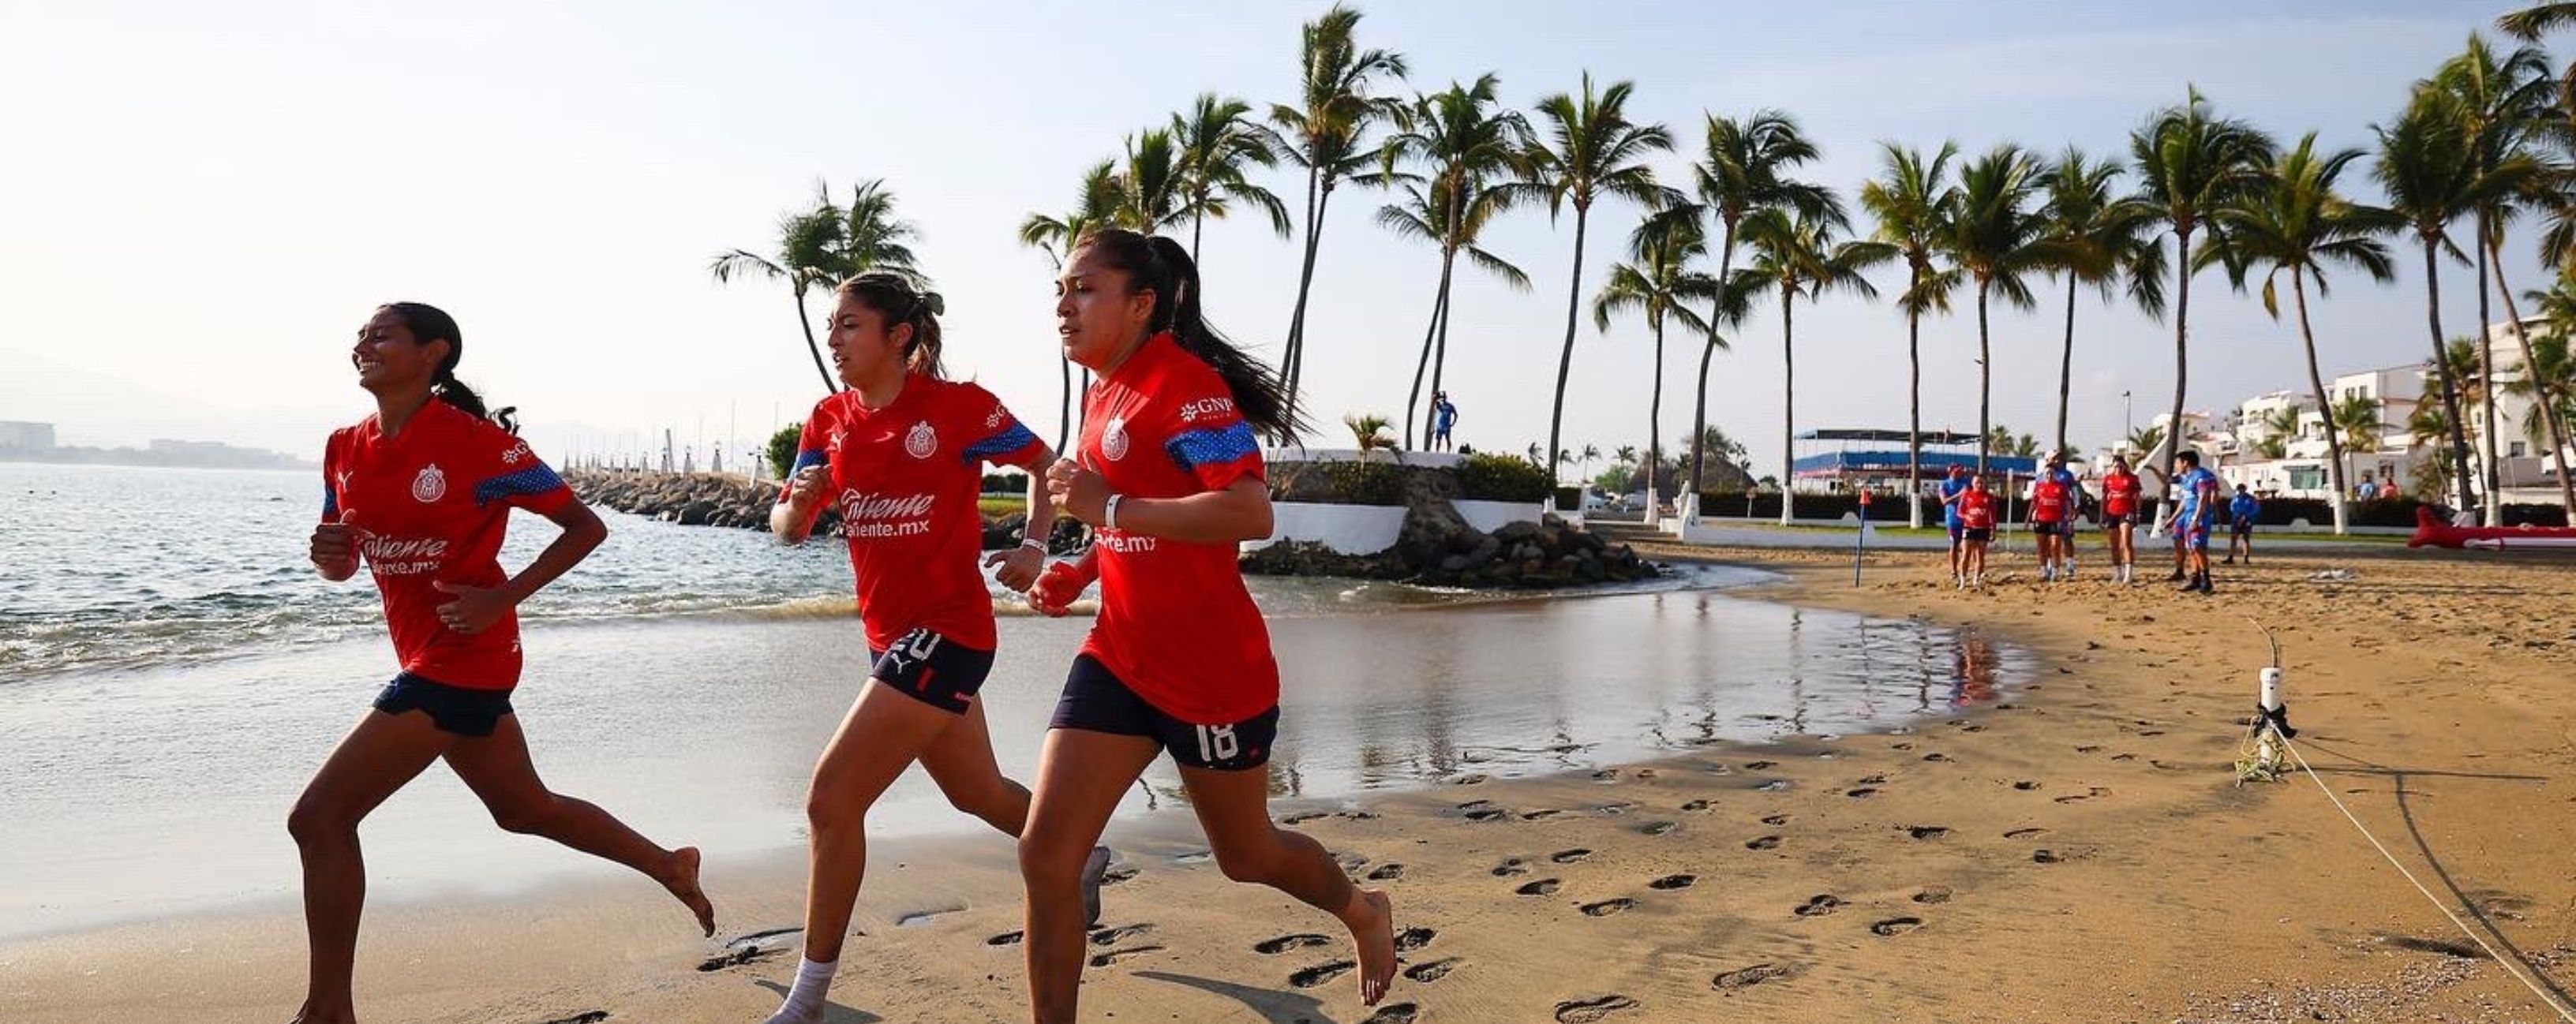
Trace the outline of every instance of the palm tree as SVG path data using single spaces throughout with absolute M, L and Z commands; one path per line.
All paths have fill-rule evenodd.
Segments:
M 2176 240 L 2175 346 L 2176 382 L 2168 423 L 2181 424 L 2187 392 L 2189 283 L 2197 268 L 2190 257 L 2193 236 L 2205 226 L 2215 235 L 2224 229 L 2207 221 L 2210 215 L 2259 182 L 2262 168 L 2271 162 L 2274 146 L 2269 137 L 2246 121 L 2214 116 L 2202 94 L 2192 87 L 2184 104 L 2159 111 L 2131 135 L 2133 166 L 2141 182 L 2137 199 L 2156 209 L 2155 223 L 2172 232 Z M 2162 439 L 2167 475 L 2174 473 L 2181 438 L 2178 429 Z
M 1918 150 L 1883 142 L 1883 176 L 1864 184 L 1858 199 L 1876 222 L 1875 240 L 1895 247 L 1909 269 L 1908 285 L 1897 301 L 1907 320 L 1909 371 L 1909 419 L 1907 495 L 1921 494 L 1921 441 L 1919 325 L 1925 314 L 1950 312 L 1949 298 L 1961 279 L 1957 268 L 1937 266 L 1934 259 L 1951 231 L 1958 201 L 1958 189 L 1948 182 L 1948 166 L 1957 155 L 1956 144 L 1947 140 L 1928 162 Z M 1909 526 L 1921 527 L 1923 515 L 1921 501 L 1909 501 Z
M 1670 133 L 1662 126 L 1632 123 L 1625 110 L 1634 85 L 1623 80 L 1596 94 L 1589 72 L 1584 73 L 1580 98 L 1562 92 L 1542 98 L 1536 108 L 1549 127 L 1524 155 L 1528 177 L 1511 188 L 1515 196 L 1546 198 L 1552 218 L 1570 204 L 1575 211 L 1575 239 L 1565 334 L 1556 378 L 1548 444 L 1551 451 L 1560 444 L 1563 409 L 1581 300 L 1582 260 L 1589 215 L 1595 202 L 1606 197 L 1622 198 L 1654 210 L 1675 202 L 1669 190 L 1656 183 L 1651 168 L 1642 162 L 1647 153 L 1672 149 Z
M 1111 162 L 1103 161 L 1087 170 L 1082 179 L 1075 211 L 1059 216 L 1032 213 L 1021 225 L 1017 236 L 1023 245 L 1038 248 L 1048 256 L 1052 265 L 1060 271 L 1080 238 L 1094 227 L 1109 224 L 1119 201 L 1120 187 Z M 1074 376 L 1069 359 L 1060 353 L 1060 423 L 1055 450 L 1064 451 L 1071 434 L 1074 387 Z M 1086 368 L 1081 374 L 1083 389 L 1087 391 L 1090 376 Z
M 2501 16 L 2498 20 L 2499 28 L 2520 41 L 2536 44 L 2547 33 L 2576 23 L 2576 3 L 2561 2 L 2539 2 L 2521 10 Z M 2576 63 L 2567 68 L 2567 78 L 2562 79 L 2560 88 L 2563 95 L 2576 96 Z
M 728 250 L 712 259 L 709 270 L 718 284 L 729 283 L 736 277 L 757 274 L 789 285 L 812 360 L 829 393 L 841 389 L 825 362 L 812 329 L 805 296 L 816 284 L 829 285 L 838 279 L 831 270 L 843 225 L 841 214 L 825 195 L 818 196 L 815 208 L 780 216 L 776 254 L 768 258 L 742 249 Z
M 2455 434 L 2454 421 L 2442 403 L 2418 402 L 2405 423 L 2411 446 L 2419 447 L 2449 444 Z M 2426 503 L 2439 503 L 2458 480 L 2452 465 L 2439 458 L 2425 460 L 2413 469 L 2413 496 Z
M 1305 237 L 1298 288 L 1280 367 L 1289 403 L 1293 406 L 1302 375 L 1305 318 L 1319 249 L 1321 225 L 1333 190 L 1342 180 L 1361 175 L 1377 155 L 1363 149 L 1362 138 L 1374 124 L 1398 120 L 1403 109 L 1399 99 L 1371 95 L 1369 89 L 1381 78 L 1402 78 L 1407 72 L 1404 57 L 1391 51 L 1358 48 L 1354 36 L 1361 13 L 1338 3 L 1301 29 L 1301 64 L 1299 104 L 1273 104 L 1269 118 L 1289 142 L 1287 159 L 1306 170 Z
M 2324 268 L 2333 264 L 2362 272 L 2375 281 L 2393 281 L 2394 267 L 2389 250 L 2377 237 L 2401 226 L 2390 211 L 2351 202 L 2337 191 L 2336 180 L 2363 152 L 2352 148 L 2321 155 L 2316 151 L 2316 133 L 2310 132 L 2289 152 L 2280 156 L 2256 189 L 2215 213 L 2216 220 L 2227 227 L 2227 243 L 2235 253 L 2232 281 L 2241 290 L 2248 265 L 2266 266 L 2261 294 L 2266 313 L 2280 319 L 2278 279 L 2288 276 L 2316 408 L 2330 414 L 2337 410 L 2323 380 L 2307 300 L 2308 282 L 2313 281 L 2320 299 L 2329 294 Z M 2348 533 L 2347 483 L 2342 436 L 2331 420 L 2326 433 L 2334 533 Z
M 2533 343 L 2534 361 L 2525 364 L 2519 378 L 2503 385 L 2503 390 L 2531 402 L 2533 407 L 2525 416 L 2523 431 L 2536 449 L 2553 443 L 2547 432 L 2544 417 L 2563 422 L 2576 413 L 2576 359 L 2572 359 L 2567 338 L 2564 334 L 2553 334 Z M 2563 479 L 2567 472 L 2562 454 L 2557 468 Z
M 2294 407 L 2284 406 L 2273 410 L 2259 421 L 2266 434 L 2255 443 L 2256 450 L 2266 459 L 2277 460 L 2286 457 L 2288 443 L 2297 436 L 2301 419 L 2299 410 Z
M 2552 77 L 2547 56 L 2535 47 L 2519 47 L 2500 59 L 2483 39 L 2473 34 L 2465 51 L 2443 64 L 2434 77 L 2435 86 L 2458 97 L 2481 172 L 2495 175 L 2511 165 L 2535 163 L 2534 138 L 2551 129 Z M 2505 279 L 2501 247 L 2504 223 L 2514 215 L 2519 201 L 2537 199 L 2540 205 L 2558 206 L 2556 175 L 2533 174 L 2530 182 L 2536 195 L 2508 194 L 2479 205 L 2476 216 L 2480 327 L 2492 322 L 2487 303 L 2489 278 L 2505 304 L 2508 325 L 2527 367 L 2537 356 L 2522 323 L 2511 288 Z M 2491 404 L 2486 411 L 2482 441 L 2490 493 L 2498 487 L 2496 447 L 2499 433 Z M 2567 441 L 2564 424 L 2552 409 L 2545 405 L 2534 407 L 2551 451 L 2563 450 Z M 2480 376 L 2494 389 L 2492 347 L 2480 346 Z M 2560 475 L 2562 502 L 2576 509 L 2576 481 Z M 2502 502 L 2489 502 L 2487 524 L 2501 526 Z
M 1961 171 L 1958 198 L 1948 233 L 1938 241 L 1942 250 L 1975 285 L 1980 351 L 1980 433 L 1985 433 L 1991 422 L 1990 387 L 1992 369 L 1988 307 L 1990 297 L 1999 295 L 2016 308 L 2029 309 L 2036 299 L 2022 278 L 2049 265 L 2050 250 L 2043 242 L 2044 223 L 2028 205 L 2038 197 L 2041 170 L 2035 158 L 2009 142 L 1966 164 Z M 1981 477 L 1987 470 L 1987 445 L 1979 445 L 1977 472 Z
M 1593 307 L 1596 329 L 1607 334 L 1614 313 L 1642 313 L 1654 339 L 1647 453 L 1648 465 L 1661 465 L 1660 423 L 1666 326 L 1677 321 L 1686 332 L 1713 336 L 1713 326 L 1689 308 L 1687 302 L 1712 296 L 1719 290 L 1715 279 L 1689 266 L 1706 254 L 1707 242 L 1699 207 L 1686 204 L 1670 208 L 1643 221 L 1631 235 L 1629 261 L 1613 265 Z M 1645 521 L 1651 526 L 1658 521 L 1656 495 L 1651 495 Z
M 1733 280 L 1733 254 L 1741 221 L 1753 210 L 1781 206 L 1809 216 L 1844 216 L 1838 201 L 1827 188 L 1789 178 L 1788 172 L 1820 158 L 1820 152 L 1787 113 L 1762 109 L 1740 120 L 1707 114 L 1703 155 L 1692 167 L 1701 204 L 1716 215 L 1721 231 L 1717 280 L 1722 286 Z M 1708 379 L 1714 352 L 1726 344 L 1714 327 L 1737 323 L 1743 310 L 1728 308 L 1750 294 L 1723 287 L 1713 301 L 1708 321 L 1713 328 L 1705 341 L 1696 382 L 1688 495 L 1694 509 L 1702 487 L 1700 472 L 1705 461 Z
M 1371 452 L 1381 449 L 1395 450 L 1396 441 L 1386 432 L 1390 425 L 1385 416 L 1371 414 L 1363 415 L 1351 414 L 1344 417 L 1345 424 L 1351 431 L 1363 461 L 1368 461 Z
M 1519 291 L 1529 291 L 1530 281 L 1525 272 L 1476 245 L 1487 222 L 1510 205 L 1516 193 L 1509 182 L 1530 139 L 1526 122 L 1517 112 L 1497 109 L 1498 78 L 1486 73 L 1470 87 L 1454 83 L 1445 91 L 1416 99 L 1399 132 L 1389 137 L 1382 151 L 1388 166 L 1408 158 L 1423 161 L 1425 188 L 1407 188 L 1408 202 L 1380 209 L 1378 223 L 1400 234 L 1433 242 L 1441 251 L 1441 274 L 1432 317 L 1406 406 L 1405 433 L 1410 444 L 1427 365 L 1433 395 L 1441 392 L 1454 265 L 1460 252 Z
M 2067 450 L 2067 424 L 2071 395 L 2071 373 L 2077 291 L 2080 285 L 2092 284 L 2106 303 L 2114 297 L 2114 282 L 2125 276 L 2131 301 L 2158 320 L 2164 313 L 2164 249 L 2154 236 L 2157 213 L 2153 206 L 2133 198 L 2116 196 L 2111 186 L 2124 170 L 2117 160 L 2093 161 L 2070 145 L 2045 174 L 2044 236 L 2054 268 L 2066 277 L 2067 295 L 2058 406 L 2054 437 L 2057 450 Z
M 2383 423 L 2379 403 L 2373 399 L 2359 394 L 2351 394 L 2337 401 L 2333 407 L 2328 424 L 2328 437 L 2339 442 L 2342 449 L 2375 455 L 2382 446 Z M 2339 476 L 2337 487 L 2342 486 Z
M 2142 458 L 2159 449 L 2163 444 L 2165 429 L 2157 424 L 2135 429 L 2125 440 L 2124 447 L 2128 450 L 2136 453 Z
M 914 254 L 906 242 L 919 236 L 917 227 L 895 215 L 895 197 L 879 178 L 860 184 L 853 190 L 853 202 L 840 209 L 842 224 L 830 269 L 836 276 L 835 281 L 878 270 L 892 271 L 921 279 Z
M 1173 114 L 1168 130 L 1177 147 L 1177 190 L 1180 196 L 1179 214 L 1191 221 L 1191 261 L 1198 262 L 1204 220 L 1229 216 L 1238 201 L 1263 211 L 1282 240 L 1290 236 L 1291 224 L 1283 202 L 1271 191 L 1250 181 L 1245 174 L 1250 167 L 1275 168 L 1284 145 L 1274 132 L 1249 118 L 1251 106 L 1243 100 L 1200 93 L 1188 111 Z
M 1171 133 L 1162 129 L 1148 129 L 1124 139 L 1122 158 L 1112 179 L 1116 188 L 1117 202 L 1110 214 L 1114 226 L 1149 234 L 1177 225 L 1187 216 L 1180 155 Z
M 2465 420 L 2461 413 L 2463 385 L 2444 358 L 2438 287 L 2439 257 L 2445 253 L 2465 264 L 2465 255 L 2447 235 L 2450 223 L 2526 186 L 2536 169 L 2527 161 L 2511 161 L 2492 170 L 2482 170 L 2468 126 L 2469 116 L 2457 95 L 2420 83 L 2407 106 L 2388 127 L 2373 126 L 2381 147 L 2374 174 L 2390 204 L 2423 248 L 2429 330 L 2451 441 L 2453 487 L 2461 509 L 2475 508 L 2477 495 L 2469 470 Z
M 1896 258 L 1896 248 L 1881 242 L 1839 240 L 1843 225 L 1839 216 L 1793 215 L 1783 208 L 1771 207 L 1750 213 L 1743 223 L 1743 237 L 1754 255 L 1750 265 L 1738 274 L 1742 287 L 1769 286 L 1777 289 L 1781 306 L 1784 358 L 1784 418 L 1781 523 L 1787 525 L 1793 518 L 1791 481 L 1794 459 L 1794 302 L 1803 295 L 1813 302 L 1826 292 L 1840 289 L 1875 298 L 1876 289 L 1862 274 L 1868 267 Z

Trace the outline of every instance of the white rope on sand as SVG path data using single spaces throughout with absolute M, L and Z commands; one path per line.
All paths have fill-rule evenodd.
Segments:
M 2292 741 L 2276 735 L 2283 748 L 2289 751 L 2302 770 L 2328 799 L 2384 858 L 2439 911 L 2501 966 L 2566 1021 L 2576 1024 L 2576 1013 L 2522 971 L 2450 909 L 2448 905 L 2420 882 L 2371 832 L 2318 776 Z

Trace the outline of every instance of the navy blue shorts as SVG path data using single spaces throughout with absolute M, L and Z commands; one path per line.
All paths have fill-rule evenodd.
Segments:
M 1159 710 L 1137 695 L 1098 660 L 1085 653 L 1075 659 L 1049 727 L 1151 738 L 1161 743 L 1179 765 L 1192 768 L 1227 770 L 1255 769 L 1265 765 L 1276 736 L 1280 712 L 1276 706 L 1250 719 L 1227 725 L 1202 725 L 1185 722 Z
M 407 672 L 399 674 L 382 690 L 373 703 L 376 710 L 392 715 L 418 710 L 426 713 L 438 729 L 455 735 L 480 738 L 492 735 L 501 716 L 513 713 L 508 691 L 465 688 L 437 682 Z
M 918 628 L 904 635 L 885 651 L 871 650 L 871 677 L 893 689 L 948 712 L 963 714 L 988 677 L 994 660 L 994 652 L 962 646 L 927 628 Z

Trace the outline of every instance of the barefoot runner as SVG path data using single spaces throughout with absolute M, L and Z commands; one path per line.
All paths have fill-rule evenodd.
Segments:
M 1083 862 L 1119 801 L 1147 766 L 1168 752 L 1225 877 L 1268 885 L 1339 919 L 1353 936 L 1361 1001 L 1372 1006 L 1384 995 L 1396 966 L 1390 905 L 1384 894 L 1355 886 L 1321 845 L 1270 820 L 1266 766 L 1278 725 L 1278 675 L 1263 621 L 1243 583 L 1237 561 L 1238 543 L 1271 534 L 1272 515 L 1256 431 L 1279 432 L 1295 419 L 1275 375 L 1204 324 L 1197 272 L 1185 248 L 1169 239 L 1106 229 L 1085 237 L 1061 275 L 1056 311 L 1065 356 L 1099 374 L 1087 399 L 1078 461 L 1059 461 L 1048 477 L 1058 509 L 1095 526 L 1095 545 L 1080 562 L 1053 565 L 1029 594 L 1034 608 L 1055 615 L 1095 577 L 1101 586 L 1099 619 L 1075 661 L 1045 742 L 1030 822 L 1019 851 L 1027 892 L 1026 954 L 1035 1022 L 1073 1023 L 1085 954 L 1078 883 Z
M 351 355 L 360 386 L 375 396 L 377 414 L 331 434 L 324 457 L 325 490 L 321 521 L 311 536 L 309 558 L 324 579 L 347 581 L 364 562 L 379 590 L 400 670 L 310 781 L 287 820 L 301 857 L 310 961 L 307 994 L 296 1024 L 346 1024 L 356 1020 L 351 978 L 366 882 L 358 832 L 360 820 L 436 761 L 444 759 L 506 831 L 539 836 L 634 869 L 653 879 L 688 907 L 705 935 L 713 932 L 713 909 L 698 887 L 699 851 L 663 849 L 591 803 L 550 792 L 535 771 L 510 699 L 523 665 L 514 608 L 584 559 L 606 537 L 606 527 L 506 425 L 487 419 L 483 401 L 454 376 L 461 357 L 461 331 L 447 313 L 415 302 L 380 307 L 361 329 Z M 562 534 L 514 577 L 497 560 L 512 508 L 527 509 L 556 523 Z

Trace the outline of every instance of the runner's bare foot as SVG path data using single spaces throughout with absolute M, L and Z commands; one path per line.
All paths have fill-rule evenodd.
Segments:
M 1397 965 L 1391 904 L 1383 891 L 1355 888 L 1351 902 L 1339 916 L 1352 933 L 1356 955 L 1360 963 L 1359 982 L 1364 1006 L 1375 1006 L 1388 991 Z
M 706 936 L 711 937 L 715 929 L 714 909 L 699 885 L 700 851 L 694 847 L 684 847 L 673 851 L 662 881 L 668 891 L 684 903 L 692 911 Z
M 346 1010 L 330 1011 L 317 1009 L 309 1002 L 301 1008 L 290 1024 L 355 1024 L 355 1014 Z

